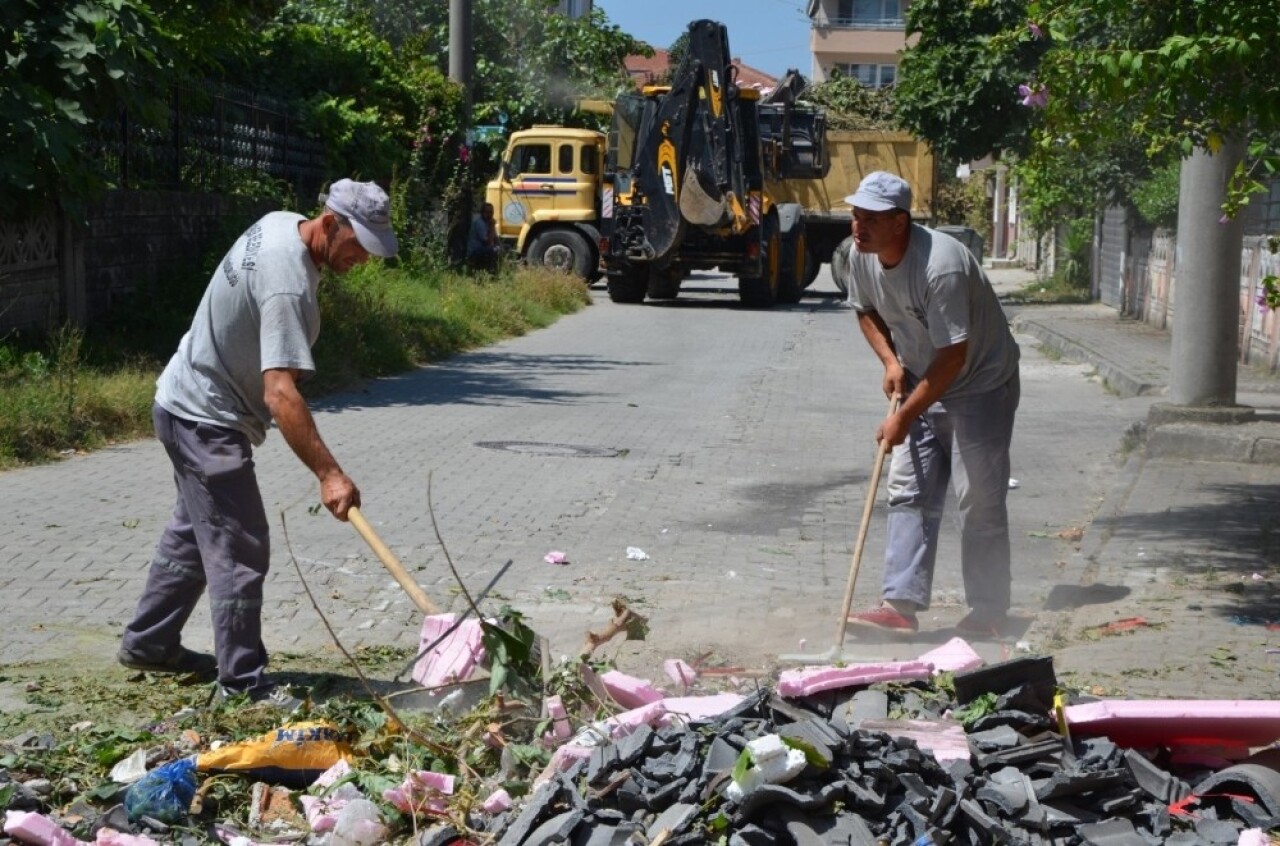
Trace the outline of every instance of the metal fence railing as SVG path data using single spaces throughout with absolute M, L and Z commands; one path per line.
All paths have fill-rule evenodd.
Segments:
M 299 120 L 282 101 L 231 90 L 212 92 L 178 86 L 170 93 L 167 125 L 161 128 L 139 124 L 122 111 L 117 117 L 97 123 L 93 138 L 94 152 L 118 187 L 128 189 L 167 189 L 206 192 L 229 192 L 248 181 L 268 179 L 289 184 L 298 198 L 315 197 L 326 179 L 324 146 L 301 130 Z

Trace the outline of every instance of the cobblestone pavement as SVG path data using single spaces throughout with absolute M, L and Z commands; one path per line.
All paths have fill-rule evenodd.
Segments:
M 884 410 L 878 367 L 826 278 L 801 305 L 766 311 L 743 310 L 720 277 L 708 276 L 672 305 L 618 307 L 597 288 L 593 306 L 541 331 L 367 386 L 366 390 L 327 398 L 315 407 L 320 430 L 363 492 L 365 514 L 437 604 L 463 607 L 432 526 L 427 483 L 439 531 L 461 576 L 474 592 L 512 561 L 486 606 L 518 608 L 559 654 L 576 652 L 586 631 L 607 621 L 611 598 L 622 594 L 651 619 L 651 639 L 607 649 L 628 671 L 655 676 L 661 658 L 675 656 L 752 667 L 769 663 L 782 653 L 823 650 L 831 646 L 875 446 L 869 437 Z M 158 444 L 141 440 L 47 466 L 0 474 L 11 516 L 0 529 L 0 585 L 7 634 L 0 646 L 0 663 L 80 658 L 87 667 L 107 667 L 141 588 L 148 557 L 173 501 L 169 469 Z M 1141 491 L 1122 451 L 1125 430 L 1144 418 L 1150 397 L 1123 398 L 1102 389 L 1092 367 L 1039 353 L 1036 339 L 1023 335 L 1023 397 L 1014 446 L 1015 603 L 1037 619 L 1021 638 L 1055 644 L 1054 602 L 1089 579 L 1087 530 L 1098 508 L 1119 501 L 1117 490 Z M 333 653 L 334 646 L 304 592 L 298 569 L 344 646 L 415 644 L 421 616 L 351 528 L 318 513 L 316 484 L 275 433 L 257 453 L 258 469 L 274 525 L 272 574 L 268 580 L 265 638 L 270 651 Z M 947 627 L 962 614 L 954 529 L 946 523 L 932 609 L 919 642 L 885 646 L 849 639 L 851 655 L 914 651 L 953 634 Z M 858 582 L 857 605 L 877 601 L 884 515 L 875 515 Z M 187 628 L 190 647 L 210 648 L 207 608 L 202 602 Z M 1013 640 L 977 645 L 993 661 L 1019 650 Z M 550 550 L 567 552 L 567 566 L 544 563 Z M 628 560 L 627 547 L 644 549 L 648 560 Z M 1081 653 L 1082 669 L 1099 659 Z

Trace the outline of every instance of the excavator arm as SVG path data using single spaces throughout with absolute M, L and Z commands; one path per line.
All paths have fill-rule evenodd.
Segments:
M 632 171 L 635 200 L 629 209 L 618 216 L 618 234 L 630 258 L 661 263 L 678 247 L 688 224 L 704 227 L 733 225 L 736 230 L 745 227 L 747 218 L 741 199 L 745 194 L 742 163 L 744 154 L 738 111 L 730 102 L 737 95 L 726 27 L 716 21 L 698 20 L 689 25 L 688 49 L 674 75 L 670 91 L 657 95 L 652 112 L 642 124 Z

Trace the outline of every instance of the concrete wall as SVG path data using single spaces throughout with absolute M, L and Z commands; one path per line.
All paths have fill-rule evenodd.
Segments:
M 101 320 L 141 284 L 201 270 L 211 251 L 225 250 L 240 231 L 271 207 L 269 203 L 242 198 L 172 192 L 116 192 L 111 192 L 89 210 L 86 224 L 76 225 L 57 213 L 20 221 L 0 220 L 0 335 L 14 330 L 44 332 L 66 323 L 85 325 Z

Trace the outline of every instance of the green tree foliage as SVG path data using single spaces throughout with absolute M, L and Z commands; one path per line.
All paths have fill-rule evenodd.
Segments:
M 153 71 L 163 64 L 162 42 L 155 33 L 155 21 L 146 5 L 132 0 L 79 0 L 51 3 L 40 0 L 8 0 L 0 6 L 0 32 L 8 33 L 0 79 L 0 204 L 6 214 L 23 214 L 59 197 L 65 206 L 75 206 L 92 198 L 104 185 L 104 174 L 93 151 L 84 144 L 84 128 L 93 122 L 125 111 L 137 118 L 156 118 L 164 102 L 150 93 L 156 90 Z
M 945 159 L 960 161 L 978 160 L 990 153 L 1017 153 L 1026 149 L 1031 113 L 1020 105 L 1019 85 L 1035 86 L 1034 71 L 1045 46 L 1027 27 L 1026 0 L 985 0 L 959 3 L 952 0 L 914 0 L 907 11 L 907 33 L 919 35 L 917 43 L 903 54 L 895 93 L 898 120 L 917 136 L 928 140 L 937 154 Z

